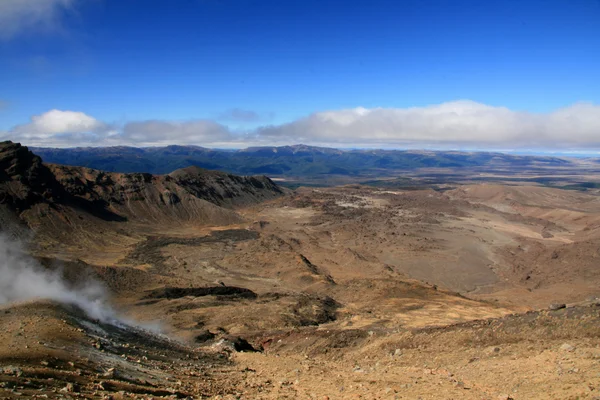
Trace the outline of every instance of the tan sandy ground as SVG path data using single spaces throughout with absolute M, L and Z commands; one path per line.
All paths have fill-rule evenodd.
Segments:
M 600 396 L 599 342 L 600 328 L 596 306 L 571 307 L 551 313 L 506 315 L 546 307 L 553 301 L 578 305 L 599 294 L 600 204 L 594 195 L 549 189 L 486 185 L 461 188 L 444 194 L 432 191 L 382 191 L 358 187 L 300 190 L 295 195 L 238 210 L 246 222 L 220 226 L 179 223 L 155 225 L 111 223 L 74 238 L 74 242 L 40 248 L 38 254 L 65 260 L 67 271 L 89 268 L 109 286 L 115 306 L 134 320 L 159 321 L 170 335 L 181 339 L 185 344 L 161 349 L 160 342 L 111 331 L 118 345 L 96 350 L 92 330 L 71 315 L 33 307 L 0 315 L 0 365 L 35 369 L 18 377 L 9 371 L 1 377 L 12 382 L 0 396 L 17 397 L 16 393 L 78 397 L 74 392 L 59 392 L 70 378 L 80 380 L 81 396 L 123 396 L 152 388 L 154 397 L 180 391 L 182 395 L 248 399 L 265 398 L 497 399 L 508 396 L 517 399 L 585 399 Z M 148 298 L 151 289 L 168 288 L 237 287 L 252 290 L 254 297 L 209 295 L 172 298 Z M 263 353 L 232 353 L 214 345 L 228 335 L 240 336 L 265 349 Z M 110 363 L 115 361 L 134 381 L 119 378 L 103 389 L 97 387 Z M 130 356 L 119 354 L 125 342 L 147 352 Z M 63 370 L 75 372 L 80 368 L 83 378 L 59 377 Z M 207 331 L 217 336 L 205 342 L 196 338 Z M 54 356 L 57 366 L 38 364 Z M 27 379 L 36 384 L 27 390 Z

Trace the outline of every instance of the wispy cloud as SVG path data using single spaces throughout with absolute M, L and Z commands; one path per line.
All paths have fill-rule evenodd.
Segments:
M 318 112 L 286 124 L 265 126 L 243 132 L 235 132 L 227 126 L 211 120 L 169 121 L 162 120 L 134 121 L 119 125 L 103 122 L 81 112 L 53 110 L 31 118 L 29 123 L 12 127 L 3 138 L 38 146 L 113 145 L 121 144 L 145 146 L 175 144 L 189 144 L 224 147 L 237 147 L 301 143 L 347 147 L 402 147 L 516 149 L 530 148 L 571 150 L 586 149 L 600 149 L 600 106 L 588 103 L 578 103 L 546 114 L 515 111 L 502 107 L 496 107 L 470 101 L 455 101 L 424 107 L 402 108 L 360 108 Z
M 26 32 L 37 31 L 55 31 L 62 29 L 62 18 L 65 11 L 70 10 L 74 6 L 75 0 L 0 0 L 0 39 L 9 39 L 15 36 Z
M 0 112 L 7 109 L 9 106 L 9 102 L 5 100 L 0 99 Z

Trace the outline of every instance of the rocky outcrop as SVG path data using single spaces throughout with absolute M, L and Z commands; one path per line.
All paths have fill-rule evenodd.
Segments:
M 26 148 L 17 143 L 3 142 L 0 145 L 0 204 L 5 205 L 16 212 L 30 208 L 33 204 L 53 198 L 62 198 L 64 194 L 60 186 L 48 168 L 43 164 L 41 159 Z
M 37 231 L 49 226 L 59 234 L 65 229 L 70 230 L 85 221 L 98 226 L 105 222 L 126 222 L 161 224 L 194 223 L 217 225 L 238 223 L 243 220 L 233 209 L 238 206 L 253 204 L 282 195 L 284 191 L 267 177 L 261 176 L 242 177 L 220 172 L 190 167 L 165 175 L 154 175 L 143 173 L 110 173 L 87 168 L 49 164 L 44 164 L 40 158 L 19 143 L 3 142 L 0 146 L 0 223 L 5 227 L 20 222 Z
M 166 179 L 173 179 L 178 185 L 197 197 L 205 199 L 219 205 L 227 207 L 251 204 L 259 200 L 263 200 L 275 197 L 283 194 L 282 189 L 266 176 L 239 176 L 217 171 L 206 170 L 198 167 L 188 167 L 183 169 L 177 170 L 166 176 Z

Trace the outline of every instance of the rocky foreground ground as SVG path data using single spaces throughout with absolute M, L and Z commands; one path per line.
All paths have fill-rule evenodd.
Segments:
M 600 349 L 598 338 L 600 319 L 600 305 L 595 304 L 474 321 L 445 327 L 375 332 L 349 329 L 328 329 L 328 324 L 251 338 L 249 343 L 230 335 L 220 335 L 201 346 L 192 346 L 141 329 L 91 320 L 78 309 L 47 302 L 35 302 L 1 308 L 0 397 L 5 398 L 175 398 L 272 399 L 284 398 L 331 399 L 361 398 L 367 399 L 594 399 L 600 395 Z

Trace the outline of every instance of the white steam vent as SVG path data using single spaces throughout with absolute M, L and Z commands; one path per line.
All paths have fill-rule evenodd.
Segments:
M 0 234 L 0 304 L 33 299 L 49 299 L 78 306 L 92 318 L 105 322 L 116 322 L 115 312 L 107 305 L 107 296 L 103 287 L 98 283 L 93 281 L 77 286 L 69 285 L 57 271 L 50 271 L 44 268 L 34 259 L 27 254 L 19 243 L 3 234 Z

